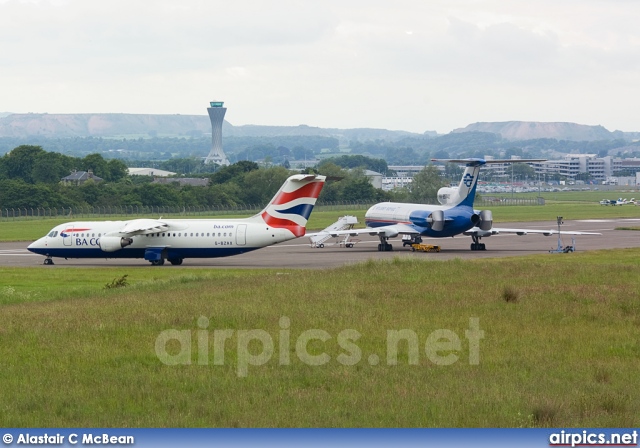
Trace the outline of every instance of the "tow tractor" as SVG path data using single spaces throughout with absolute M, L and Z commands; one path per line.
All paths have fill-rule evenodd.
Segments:
M 420 244 L 412 244 L 411 247 L 412 247 L 412 251 L 433 252 L 440 252 L 440 246 L 436 245 L 426 244 L 418 243 Z
M 402 237 L 402 241 L 403 247 L 407 246 L 411 246 L 414 244 L 418 244 L 422 243 L 422 239 L 420 235 L 416 235 L 404 234 Z

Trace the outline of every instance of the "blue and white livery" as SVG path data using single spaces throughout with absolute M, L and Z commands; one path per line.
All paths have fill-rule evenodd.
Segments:
M 512 163 L 514 160 L 488 160 L 471 158 L 469 159 L 433 159 L 433 161 L 463 163 L 466 167 L 459 184 L 457 188 L 445 187 L 438 190 L 438 200 L 441 205 L 432 205 L 388 202 L 378 203 L 367 210 L 365 217 L 366 228 L 331 232 L 331 236 L 336 237 L 346 235 L 354 236 L 362 234 L 376 235 L 380 238 L 379 251 L 392 251 L 392 245 L 387 241 L 399 235 L 409 235 L 412 243 L 420 243 L 423 237 L 451 237 L 462 234 L 472 237 L 471 250 L 486 250 L 485 244 L 479 242 L 481 238 L 502 233 L 514 233 L 520 235 L 535 233 L 546 235 L 558 234 L 555 230 L 510 229 L 493 227 L 492 211 L 488 210 L 479 211 L 473 208 L 479 172 L 483 165 L 493 163 Z M 563 232 L 561 234 L 598 234 L 586 232 Z M 527 160 L 517 160 L 517 162 L 530 162 L 543 161 L 537 158 Z

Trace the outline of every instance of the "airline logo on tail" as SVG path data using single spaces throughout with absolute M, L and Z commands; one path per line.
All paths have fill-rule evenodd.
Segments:
M 470 188 L 473 183 L 474 176 L 473 176 L 469 173 L 468 173 L 464 176 L 463 181 L 463 183 L 468 187 L 466 188 Z
M 289 189 L 297 187 L 296 182 L 290 182 L 279 192 L 271 203 L 266 208 L 261 215 L 266 224 L 272 227 L 279 228 L 285 228 L 292 232 L 297 238 L 305 234 L 305 226 L 318 197 L 324 185 L 324 181 L 315 181 L 304 185 L 292 191 L 285 191 Z

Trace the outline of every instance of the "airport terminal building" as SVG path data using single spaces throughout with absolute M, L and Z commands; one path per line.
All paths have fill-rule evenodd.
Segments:
M 537 174 L 543 175 L 552 174 L 558 174 L 574 181 L 581 174 L 588 174 L 590 179 L 601 182 L 612 177 L 617 173 L 623 171 L 640 172 L 640 159 L 636 158 L 615 158 L 610 156 L 600 157 L 594 154 L 568 154 L 563 159 L 557 160 L 550 160 L 543 162 L 536 162 L 532 164 Z
M 544 175 L 559 175 L 564 177 L 568 180 L 576 180 L 582 174 L 589 174 L 589 179 L 600 183 L 608 182 L 622 172 L 632 173 L 625 175 L 637 178 L 636 184 L 640 186 L 640 158 L 616 158 L 611 156 L 599 157 L 595 154 L 568 154 L 562 159 L 528 163 L 534 168 L 536 175 L 542 179 Z M 425 167 L 421 165 L 416 166 L 389 166 L 389 169 L 396 171 L 397 179 L 391 178 L 382 178 L 387 190 L 391 189 L 406 186 L 409 182 L 397 178 L 405 178 L 411 179 Z M 509 167 L 512 163 L 498 163 L 486 166 L 485 170 L 491 170 L 492 176 L 510 178 Z M 512 160 L 517 163 L 521 158 L 513 156 Z M 484 156 L 488 160 L 493 160 L 492 156 Z M 628 181 L 624 181 L 624 185 L 629 185 Z M 444 169 L 443 165 L 438 168 Z

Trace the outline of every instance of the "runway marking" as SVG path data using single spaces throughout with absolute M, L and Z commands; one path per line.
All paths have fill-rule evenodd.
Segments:
M 623 218 L 619 219 L 596 219 L 578 220 L 575 222 L 592 223 L 600 223 L 619 222 L 625 222 L 630 221 L 635 222 L 640 221 L 640 218 Z
M 27 253 L 0 253 L 0 256 L 40 256 L 42 255 Z

